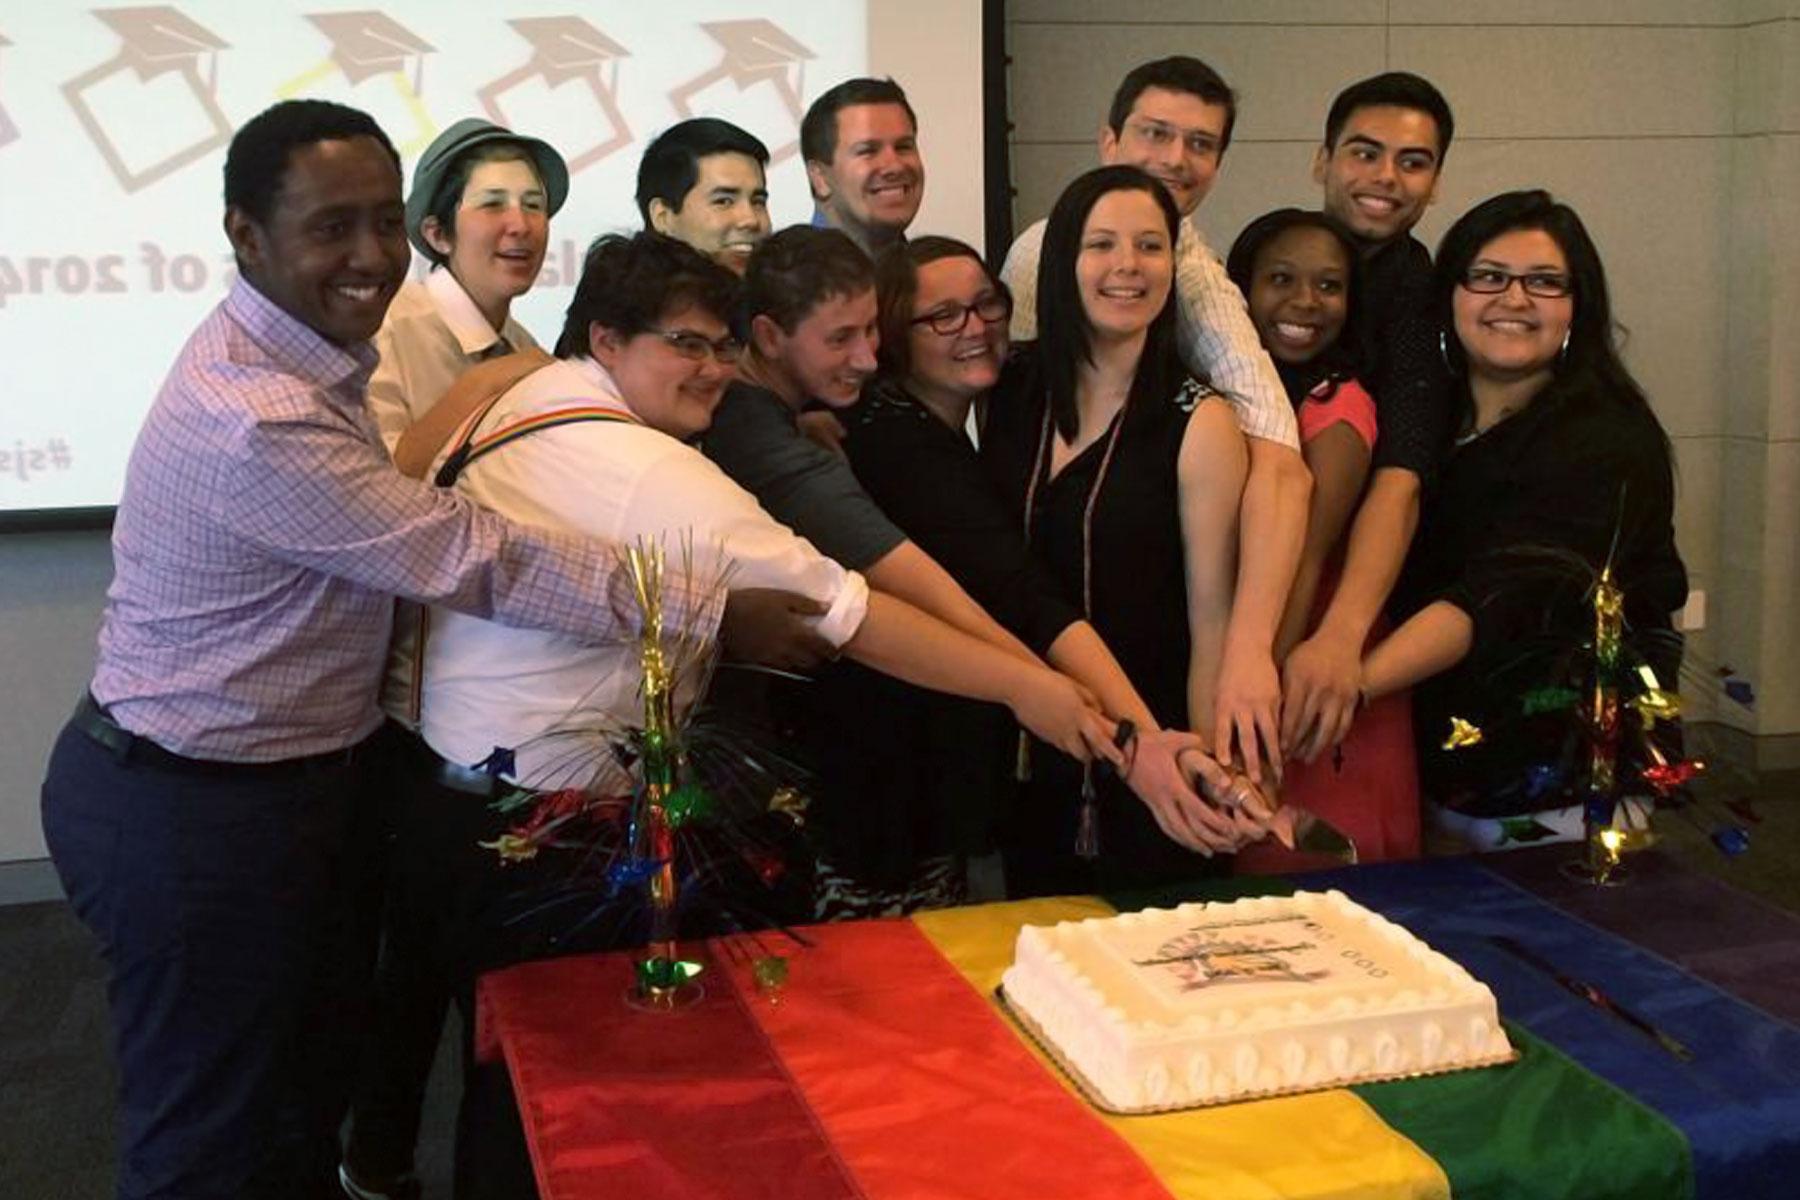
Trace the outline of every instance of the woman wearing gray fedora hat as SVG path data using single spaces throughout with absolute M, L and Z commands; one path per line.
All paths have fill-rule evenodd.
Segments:
M 459 375 L 478 362 L 518 352 L 542 352 L 528 331 L 509 315 L 512 301 L 533 287 L 546 254 L 549 221 L 567 197 L 569 178 L 563 158 L 548 144 L 476 117 L 454 123 L 434 140 L 417 163 L 404 211 L 408 239 L 432 264 L 427 274 L 400 288 L 374 341 L 381 359 L 368 387 L 368 405 L 390 453 L 406 429 L 436 405 Z M 418 1194 L 412 1168 L 425 1086 L 443 1027 L 453 984 L 432 908 L 446 872 L 470 869 L 430 828 L 436 816 L 401 796 L 387 815 L 393 845 L 380 965 L 373 998 L 375 1032 L 361 1067 L 340 1179 L 347 1194 L 360 1197 L 404 1197 Z M 419 612 L 404 604 L 397 616 L 382 707 L 409 731 L 417 729 L 414 678 Z
M 537 278 L 547 249 L 549 221 L 566 199 L 570 180 L 563 158 L 548 144 L 475 117 L 452 124 L 430 144 L 416 165 L 405 207 L 406 231 L 414 247 L 431 263 L 425 278 L 408 281 L 398 293 L 375 340 L 382 359 L 369 387 L 369 406 L 390 450 L 404 430 L 433 406 L 459 374 L 478 361 L 515 351 L 538 349 L 536 341 L 509 313 L 512 301 L 529 290 Z

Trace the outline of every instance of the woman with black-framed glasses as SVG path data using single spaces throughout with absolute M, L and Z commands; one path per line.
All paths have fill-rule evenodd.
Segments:
M 1450 228 L 1438 250 L 1436 294 L 1445 358 L 1457 380 L 1454 444 L 1429 495 L 1395 603 L 1404 624 L 1369 653 L 1364 663 L 1365 695 L 1378 696 L 1412 684 L 1424 791 L 1430 800 L 1452 811 L 1482 818 L 1559 807 L 1575 773 L 1562 769 L 1571 724 L 1566 714 L 1524 720 L 1521 698 L 1551 675 L 1552 659 L 1571 656 L 1591 633 L 1592 584 L 1607 564 L 1624 592 L 1628 627 L 1665 687 L 1674 687 L 1682 649 L 1670 615 L 1686 601 L 1686 575 L 1673 538 L 1673 474 L 1667 437 L 1641 390 L 1619 357 L 1606 280 L 1596 247 L 1576 213 L 1541 190 L 1506 193 L 1478 205 Z M 1446 749 L 1451 716 L 1463 718 L 1485 732 L 1480 744 Z

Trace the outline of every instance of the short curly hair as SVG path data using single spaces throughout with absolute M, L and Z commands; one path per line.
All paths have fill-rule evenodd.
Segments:
M 321 141 L 371 137 L 384 148 L 394 163 L 397 178 L 400 174 L 400 159 L 389 138 L 371 116 L 357 109 L 323 100 L 304 99 L 280 102 L 258 114 L 240 128 L 229 144 L 224 169 L 224 200 L 227 207 L 239 209 L 260 225 L 266 225 L 272 214 L 293 152 Z

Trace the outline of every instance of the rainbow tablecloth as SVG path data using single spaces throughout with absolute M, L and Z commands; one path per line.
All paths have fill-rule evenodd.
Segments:
M 705 946 L 707 997 L 673 1015 L 635 1012 L 620 1001 L 630 976 L 629 956 L 605 955 L 526 964 L 482 980 L 480 1046 L 507 1057 L 544 1200 L 621 1195 L 646 1200 L 712 1197 L 1017 1198 L 1505 1197 L 1800 1196 L 1800 1030 L 1468 862 L 1417 864 L 1317 877 L 1403 922 L 1494 985 L 1522 1060 L 1512 1066 L 1173 1114 L 1113 1118 L 1089 1108 L 996 1009 L 992 996 L 1020 925 L 1109 913 L 1115 907 L 1098 899 L 1063 898 L 949 910 L 907 919 L 811 927 L 779 1004 L 770 1005 L 725 946 Z M 1585 1005 L 1486 942 L 1496 931 L 1516 936 L 1642 1011 L 1696 1050 L 1693 1063 L 1679 1063 L 1619 1021 Z

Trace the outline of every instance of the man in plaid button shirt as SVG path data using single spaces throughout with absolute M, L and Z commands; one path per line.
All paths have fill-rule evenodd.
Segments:
M 272 107 L 239 130 L 226 157 L 226 228 L 242 275 L 181 351 L 137 439 L 113 533 L 115 565 L 91 689 L 57 742 L 42 794 L 46 840 L 75 910 L 100 938 L 121 1075 L 119 1196 L 246 1197 L 335 1195 L 336 1139 L 359 1034 L 379 900 L 379 793 L 389 737 L 376 704 L 395 596 L 600 642 L 630 635 L 632 602 L 610 546 L 575 536 L 513 525 L 458 496 L 405 478 L 392 467 L 363 401 L 377 354 L 369 343 L 408 267 L 398 159 L 387 137 L 365 113 L 320 101 L 294 101 Z M 669 591 L 666 618 L 709 633 L 721 616 L 715 598 Z

